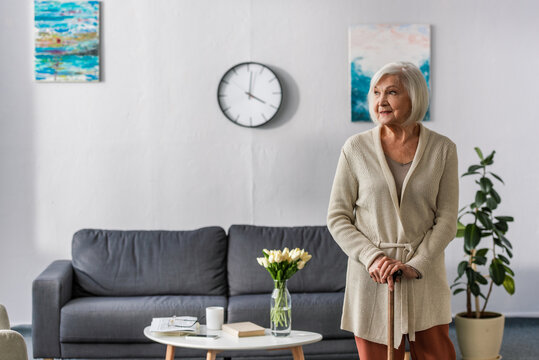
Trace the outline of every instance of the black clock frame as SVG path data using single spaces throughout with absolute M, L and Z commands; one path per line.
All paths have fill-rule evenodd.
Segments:
M 270 122 L 280 111 L 284 96 L 284 93 L 282 83 L 277 75 L 274 70 L 267 65 L 257 62 L 249 61 L 245 62 L 239 63 L 227 70 L 221 78 L 218 85 L 217 90 L 217 102 L 221 111 L 227 119 L 236 125 L 243 127 L 250 128 L 255 128 L 263 126 Z M 237 122 L 233 119 L 225 112 L 222 104 L 221 103 L 219 94 L 224 80 L 227 75 L 232 71 L 239 67 L 250 64 L 262 66 L 271 72 L 275 77 L 279 84 L 281 91 L 281 98 L 279 103 L 277 107 L 277 111 L 268 119 L 263 123 L 259 125 L 251 126 L 242 124 Z

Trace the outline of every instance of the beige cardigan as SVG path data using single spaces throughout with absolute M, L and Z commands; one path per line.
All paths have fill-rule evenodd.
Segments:
M 343 146 L 337 168 L 330 199 L 327 222 L 331 233 L 338 244 L 348 256 L 347 278 L 341 325 L 342 329 L 353 332 L 357 336 L 376 343 L 387 344 L 387 284 L 376 284 L 369 276 L 368 268 L 379 254 L 385 254 L 417 269 L 422 275 L 422 279 L 404 279 L 395 288 L 395 348 L 399 346 L 403 334 L 409 334 L 411 342 L 415 340 L 415 332 L 451 322 L 450 295 L 445 269 L 444 250 L 450 241 L 455 237 L 458 207 L 458 170 L 456 145 L 448 138 L 426 128 L 421 123 L 419 143 L 410 169 L 403 183 L 400 206 L 398 201 L 394 179 L 385 159 L 380 138 L 380 126 L 349 138 Z

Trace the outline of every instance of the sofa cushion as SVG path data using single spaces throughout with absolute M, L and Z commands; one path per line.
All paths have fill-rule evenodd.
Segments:
M 153 317 L 168 317 L 174 315 L 182 315 L 197 316 L 200 320 L 205 313 L 205 308 L 209 306 L 227 306 L 227 300 L 225 296 L 143 296 L 139 297 L 89 297 L 74 299 L 61 308 L 60 337 L 60 343 L 129 343 L 152 342 L 143 335 L 143 329 L 150 325 Z M 206 323 L 202 319 L 200 323 Z
M 335 293 L 295 293 L 291 294 L 292 300 L 292 329 L 316 332 L 322 334 L 324 339 L 348 338 L 352 336 L 351 333 L 344 331 L 340 329 L 341 314 L 344 297 L 344 292 L 337 292 Z M 233 296 L 229 298 L 228 305 L 228 322 L 234 322 L 251 321 L 266 328 L 270 327 L 270 293 L 266 294 Z
M 224 230 L 219 227 L 208 227 L 191 231 L 122 231 L 100 230 L 81 230 L 74 234 L 72 245 L 72 253 L 75 282 L 86 295 L 113 296 L 168 295 L 227 295 L 226 262 L 227 240 Z
M 301 248 L 309 252 L 313 257 L 307 264 L 305 268 L 297 272 L 288 282 L 288 287 L 291 292 L 332 292 L 344 290 L 346 277 L 347 258 L 330 234 L 326 226 L 290 227 L 272 227 L 241 225 L 232 225 L 229 230 L 228 265 L 227 265 L 229 289 L 230 295 L 268 293 L 273 290 L 274 285 L 270 275 L 263 267 L 258 264 L 256 258 L 263 256 L 262 252 L 264 248 L 268 249 Z

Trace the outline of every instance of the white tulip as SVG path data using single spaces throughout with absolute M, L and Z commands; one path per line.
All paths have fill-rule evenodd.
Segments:
M 300 255 L 298 250 L 300 249 L 293 249 L 290 253 L 290 258 L 293 262 L 294 261 L 298 260 Z
M 313 257 L 307 252 L 303 252 L 300 257 L 302 261 L 306 262 L 310 260 Z
M 297 266 L 298 270 L 299 268 L 300 270 L 304 268 L 306 262 L 301 260 L 299 262 L 298 260 Z

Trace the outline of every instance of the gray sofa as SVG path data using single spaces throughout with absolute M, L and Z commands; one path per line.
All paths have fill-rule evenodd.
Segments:
M 203 317 L 206 306 L 225 306 L 225 322 L 251 321 L 269 328 L 269 302 L 273 284 L 270 275 L 256 261 L 263 248 L 276 249 L 299 247 L 305 248 L 314 258 L 288 282 L 292 297 L 292 328 L 317 332 L 323 335 L 323 341 L 303 347 L 306 359 L 358 359 L 352 334 L 339 330 L 346 270 L 346 257 L 334 241 L 325 226 L 295 227 L 266 227 L 242 225 L 232 225 L 227 235 L 221 227 L 209 227 L 191 231 L 135 231 L 81 230 L 74 235 L 72 243 L 72 260 L 57 260 L 45 269 L 33 282 L 33 349 L 35 358 L 120 359 L 165 359 L 165 346 L 151 341 L 144 337 L 143 330 L 153 318 L 175 315 L 192 315 Z M 218 355 L 232 359 L 291 359 L 290 353 L 285 351 L 227 352 Z M 205 358 L 204 351 L 178 348 L 176 358 L 186 359 Z

